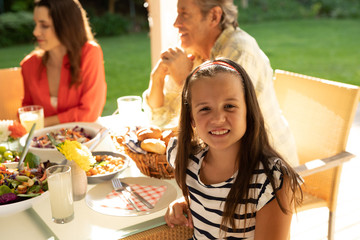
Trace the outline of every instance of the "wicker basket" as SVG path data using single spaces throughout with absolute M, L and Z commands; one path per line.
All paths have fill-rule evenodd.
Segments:
M 130 236 L 121 239 L 126 240 L 159 240 L 157 239 L 166 240 L 184 240 L 191 239 L 191 238 L 193 234 L 193 229 L 189 227 L 183 226 L 176 226 L 173 228 L 171 228 L 166 225 L 162 225 Z
M 134 161 L 141 172 L 145 175 L 156 178 L 161 179 L 163 178 L 168 179 L 174 178 L 174 170 L 171 165 L 167 162 L 165 153 L 162 155 L 153 153 L 141 154 L 135 153 L 128 148 L 123 142 L 123 136 L 113 136 L 113 139 L 118 150 L 125 153 L 127 155 Z

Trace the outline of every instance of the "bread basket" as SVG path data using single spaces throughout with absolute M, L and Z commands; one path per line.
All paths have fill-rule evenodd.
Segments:
M 169 179 L 174 178 L 174 170 L 172 166 L 167 162 L 166 155 L 162 154 L 150 153 L 144 154 L 136 153 L 130 150 L 124 142 L 124 136 L 112 136 L 113 140 L 118 151 L 122 152 L 129 156 L 136 164 L 140 171 L 145 175 L 156 178 L 161 179 Z

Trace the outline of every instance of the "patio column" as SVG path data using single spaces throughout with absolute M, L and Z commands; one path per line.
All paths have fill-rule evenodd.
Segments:
M 148 18 L 150 30 L 151 54 L 151 60 L 152 68 L 155 66 L 159 58 L 160 53 L 165 50 L 177 44 L 178 40 L 178 35 L 177 29 L 173 27 L 177 14 L 177 0 L 147 0 L 148 4 Z

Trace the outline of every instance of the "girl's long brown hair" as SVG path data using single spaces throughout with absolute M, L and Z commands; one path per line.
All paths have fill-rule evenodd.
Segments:
M 35 7 L 43 6 L 48 8 L 50 17 L 52 18 L 56 35 L 59 40 L 66 48 L 70 63 L 70 67 L 71 79 L 70 86 L 80 84 L 82 80 L 80 76 L 81 66 L 81 51 L 84 44 L 88 41 L 94 40 L 93 34 L 92 34 L 85 11 L 78 0 L 37 0 L 35 3 Z M 49 57 L 48 52 L 43 52 L 43 64 L 45 67 Z
M 257 99 L 253 85 L 248 75 L 244 69 L 236 63 L 227 59 L 218 59 L 212 61 L 206 62 L 197 68 L 187 77 L 182 94 L 181 110 L 179 124 L 178 147 L 175 163 L 175 178 L 182 191 L 185 198 L 189 204 L 189 194 L 186 182 L 186 170 L 189 163 L 189 156 L 196 153 L 203 147 L 201 142 L 197 140 L 192 124 L 191 89 L 192 83 L 206 77 L 212 77 L 217 74 L 223 72 L 227 72 L 238 76 L 240 81 L 242 81 L 247 110 L 246 119 L 246 131 L 240 142 L 240 147 L 241 151 L 238 155 L 239 166 L 237 176 L 231 189 L 226 199 L 221 225 L 221 229 L 226 231 L 229 225 L 234 229 L 236 228 L 235 224 L 234 213 L 241 210 L 237 207 L 242 199 L 249 199 L 249 184 L 252 179 L 254 170 L 262 163 L 266 174 L 270 181 L 273 189 L 276 191 L 275 180 L 269 168 L 269 161 L 275 157 L 283 159 L 270 145 L 265 127 L 264 121 Z M 289 164 L 281 160 L 281 164 L 280 170 L 290 181 L 291 201 L 294 207 L 302 201 L 302 194 L 300 186 L 301 179 L 297 173 L 293 170 Z M 275 195 L 281 209 L 285 213 L 291 213 L 293 209 L 285 209 L 276 194 Z M 223 62 L 232 66 L 236 71 L 222 65 L 213 62 Z M 245 213 L 247 209 L 247 205 L 245 205 Z

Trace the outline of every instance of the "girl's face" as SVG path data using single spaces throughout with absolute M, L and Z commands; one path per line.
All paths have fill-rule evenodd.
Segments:
M 43 7 L 41 6 L 39 7 L 35 7 L 34 10 L 34 17 L 35 27 L 33 31 L 33 35 L 36 37 L 38 44 L 40 48 L 46 51 L 49 51 L 60 46 L 61 46 L 61 44 L 56 35 L 52 19 L 49 14 L 49 11 L 47 7 Z
M 246 107 L 242 83 L 240 77 L 230 73 L 219 73 L 212 77 L 207 77 L 198 79 L 193 82 L 190 90 L 192 99 L 191 101 L 193 124 L 199 137 L 207 144 L 209 145 L 210 149 L 227 150 L 231 148 L 239 148 L 239 142 L 246 130 Z

